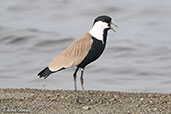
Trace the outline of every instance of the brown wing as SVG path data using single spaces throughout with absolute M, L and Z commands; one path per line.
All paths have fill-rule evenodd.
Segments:
M 51 62 L 48 66 L 51 71 L 56 71 L 61 69 L 62 68 L 66 68 L 73 67 L 79 65 L 86 56 L 88 53 L 88 52 L 90 49 L 93 42 L 92 38 L 91 40 L 91 35 L 88 33 L 85 34 L 81 37 L 75 41 L 66 49 L 60 54 L 52 61 Z

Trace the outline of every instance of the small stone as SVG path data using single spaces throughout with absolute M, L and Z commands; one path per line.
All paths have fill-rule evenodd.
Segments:
M 145 98 L 140 98 L 141 101 L 145 100 L 143 99 Z
M 65 98 L 63 97 L 65 96 L 61 96 L 61 99 Z
M 148 112 L 152 111 L 150 110 L 152 109 L 148 109 Z
M 109 100 L 112 101 L 116 100 L 117 99 L 113 98 L 111 99 Z
M 152 109 L 155 111 L 157 111 L 157 108 Z
M 166 103 L 170 105 L 171 105 L 171 102 Z
M 23 100 L 26 98 L 24 97 L 20 98 Z
M 49 104 L 48 107 L 51 107 L 52 105 L 53 104 Z
M 89 110 L 91 108 L 88 106 L 83 106 L 82 108 L 85 110 Z
M 34 96 L 36 94 L 30 94 L 30 96 Z
M 41 97 L 37 97 L 37 100 L 41 100 L 42 98 Z
M 152 104 L 154 102 L 152 101 L 148 101 Z

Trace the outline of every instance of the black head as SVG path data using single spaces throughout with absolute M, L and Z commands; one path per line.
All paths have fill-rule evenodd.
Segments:
M 112 26 L 112 25 L 116 26 L 118 25 L 116 25 L 111 22 L 112 20 L 112 18 L 108 16 L 104 15 L 100 16 L 98 16 L 94 21 L 93 26 L 89 32 L 93 37 L 104 42 L 105 45 L 106 43 L 107 34 L 108 30 L 112 29 L 110 30 L 113 30 L 115 33 L 115 31 Z
M 111 24 L 111 19 L 112 21 L 111 17 L 104 15 L 100 16 L 99 16 L 94 20 L 94 24 L 95 23 L 98 21 L 107 22 L 105 23 Z
M 93 25 L 97 22 L 101 21 L 102 22 L 109 24 L 107 26 L 109 27 L 104 27 L 105 30 L 109 30 L 110 29 L 114 31 L 115 32 L 116 32 L 112 26 L 113 24 L 115 27 L 119 27 L 117 25 L 112 23 L 112 18 L 106 15 L 101 15 L 103 16 L 98 16 L 94 21 Z

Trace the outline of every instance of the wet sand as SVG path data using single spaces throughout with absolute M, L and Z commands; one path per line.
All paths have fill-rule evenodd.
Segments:
M 67 90 L 51 90 L 31 89 L 0 89 L 0 114 L 7 113 L 25 113 L 36 114 L 40 113 L 43 114 L 47 113 L 48 114 L 54 114 L 52 113 L 59 114 L 142 114 L 171 114 L 171 94 L 149 93 L 129 93 L 123 92 L 101 91 L 94 91 L 90 90 L 86 91 L 78 91 L 78 92 Z

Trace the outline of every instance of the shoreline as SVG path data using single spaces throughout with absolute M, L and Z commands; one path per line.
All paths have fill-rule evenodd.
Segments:
M 70 90 L 53 90 L 31 89 L 27 88 L 25 89 L 0 89 L 0 113 L 29 113 L 33 114 L 44 113 L 54 114 L 52 113 L 59 114 L 71 114 L 69 113 L 78 114 L 82 113 L 89 114 L 113 114 L 117 113 L 126 114 L 149 114 L 147 113 L 154 114 L 167 114 L 171 113 L 171 93 L 166 94 L 162 93 L 134 93 L 124 92 L 102 91 L 91 90 L 83 91 L 77 91 L 77 92 Z

